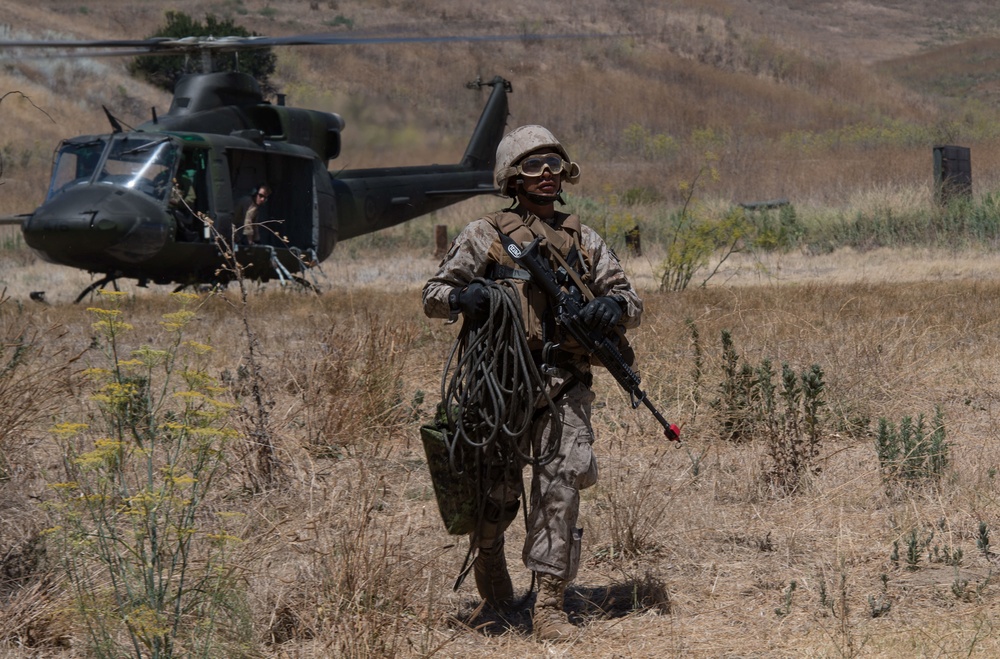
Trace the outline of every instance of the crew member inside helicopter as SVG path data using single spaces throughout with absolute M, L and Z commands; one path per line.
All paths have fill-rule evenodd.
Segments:
M 194 185 L 194 170 L 186 169 L 178 172 L 173 189 L 171 194 L 170 203 L 172 207 L 186 207 L 193 211 L 197 200 L 197 194 Z
M 169 208 L 177 222 L 177 240 L 186 242 L 197 241 L 202 234 L 203 222 L 198 218 L 197 213 L 204 210 L 199 205 L 199 189 L 204 183 L 204 159 L 195 154 L 185 153 L 182 159 L 172 186 L 169 198 Z
M 169 199 L 169 207 L 177 222 L 177 228 L 178 240 L 188 242 L 197 240 L 198 236 L 196 212 L 197 194 L 194 184 L 194 171 L 182 169 L 177 174 Z
M 253 194 L 242 198 L 238 202 L 233 217 L 233 227 L 236 245 L 251 245 L 260 243 L 260 225 L 267 220 L 265 205 L 271 194 L 271 188 L 265 184 L 259 184 L 254 190 Z

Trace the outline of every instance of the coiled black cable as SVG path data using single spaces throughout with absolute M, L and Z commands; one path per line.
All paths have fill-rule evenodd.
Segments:
M 536 416 L 536 405 L 541 395 L 550 409 L 555 408 L 546 388 L 544 378 L 532 358 L 524 328 L 520 294 L 513 282 L 474 279 L 485 287 L 489 298 L 489 315 L 481 321 L 465 322 L 446 363 L 441 385 L 441 393 L 449 430 L 446 441 L 453 470 L 461 474 L 468 465 L 466 450 L 479 450 L 478 458 L 486 458 L 488 464 L 510 466 L 513 460 L 519 465 L 542 465 L 552 461 L 559 447 L 555 443 L 539 455 L 534 455 L 535 448 L 522 442 Z

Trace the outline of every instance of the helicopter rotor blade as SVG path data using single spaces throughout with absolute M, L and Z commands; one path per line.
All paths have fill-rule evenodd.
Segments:
M 0 48 L 39 48 L 43 49 L 68 48 L 82 49 L 87 48 L 152 48 L 157 44 L 171 39 L 167 37 L 155 37 L 150 39 L 134 40 L 12 40 L 0 40 Z
M 541 41 L 557 39 L 576 39 L 620 37 L 624 35 L 593 33 L 559 34 L 478 35 L 432 35 L 428 36 L 402 35 L 377 35 L 349 36 L 333 33 L 298 35 L 283 37 L 249 37 L 245 39 L 253 45 L 260 44 L 268 46 L 305 45 L 355 45 L 409 43 L 493 42 L 506 41 Z
M 105 58 L 122 57 L 153 56 L 175 54 L 168 52 L 159 52 L 147 50 L 115 50 L 99 51 L 67 50 L 60 52 L 41 52 L 18 54 L 18 59 L 41 59 L 86 58 Z M 3 59 L 3 45 L 0 43 L 0 59 Z
M 278 37 L 259 36 L 191 37 L 179 38 L 159 37 L 137 40 L 51 40 L 0 40 L 0 51 L 17 49 L 62 50 L 63 54 L 39 53 L 39 57 L 62 57 L 83 55 L 85 50 L 88 57 L 170 55 L 208 51 L 229 52 L 285 46 L 332 45 L 413 44 L 492 42 L 512 41 L 531 42 L 551 40 L 609 38 L 625 36 L 620 34 L 590 33 L 558 34 L 472 35 L 436 35 L 427 36 L 405 35 L 345 35 L 337 33 L 319 33 Z

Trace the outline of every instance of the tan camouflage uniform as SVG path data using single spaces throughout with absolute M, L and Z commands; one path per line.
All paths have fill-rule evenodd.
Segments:
M 548 410 L 533 423 L 529 438 L 536 448 L 536 455 L 544 453 L 550 442 L 558 442 L 560 446 L 554 460 L 533 470 L 526 538 L 522 556 L 525 565 L 531 570 L 569 580 L 574 578 L 578 570 L 582 532 L 577 526 L 581 490 L 594 485 L 598 475 L 597 465 L 592 448 L 594 437 L 590 417 L 594 395 L 589 386 L 568 377 L 547 376 L 550 395 L 554 396 L 568 381 L 570 386 L 555 401 L 556 423 L 552 423 Z M 488 218 L 480 218 L 470 223 L 455 240 L 436 273 L 423 288 L 423 309 L 429 317 L 454 318 L 449 304 L 449 295 L 454 288 L 467 286 L 474 278 L 485 276 L 490 260 L 491 249 L 498 240 L 497 230 Z M 595 296 L 621 296 L 626 303 L 620 324 L 627 328 L 638 326 L 643 305 L 627 278 L 617 258 L 597 232 L 582 224 L 580 234 L 580 244 L 591 265 L 590 288 Z M 520 489 L 518 480 L 497 486 L 491 492 L 501 508 L 517 499 Z M 570 356 L 569 365 L 582 374 L 590 373 L 589 359 L 583 355 Z M 533 328 L 527 328 L 530 338 Z

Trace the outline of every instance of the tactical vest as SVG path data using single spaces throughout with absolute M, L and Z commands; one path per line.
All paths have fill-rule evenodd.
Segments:
M 591 257 L 581 244 L 581 225 L 578 216 L 556 212 L 553 223 L 549 225 L 536 216 L 530 214 L 525 217 L 511 211 L 498 211 L 482 218 L 522 246 L 538 237 L 542 237 L 542 254 L 546 255 L 553 270 L 558 270 L 559 264 L 552 255 L 550 250 L 557 250 L 567 264 L 572 267 L 584 285 L 589 287 L 593 282 Z M 505 279 L 513 280 L 521 295 L 523 319 L 529 347 L 534 350 L 541 349 L 546 341 L 562 344 L 561 349 L 582 354 L 582 350 L 575 349 L 575 342 L 560 334 L 549 309 L 549 301 L 543 292 L 531 282 L 527 272 L 520 269 L 504 249 L 498 236 L 491 246 L 488 255 L 490 265 L 485 273 L 488 278 L 496 280 Z M 588 290 L 583 293 L 589 300 L 592 296 Z

